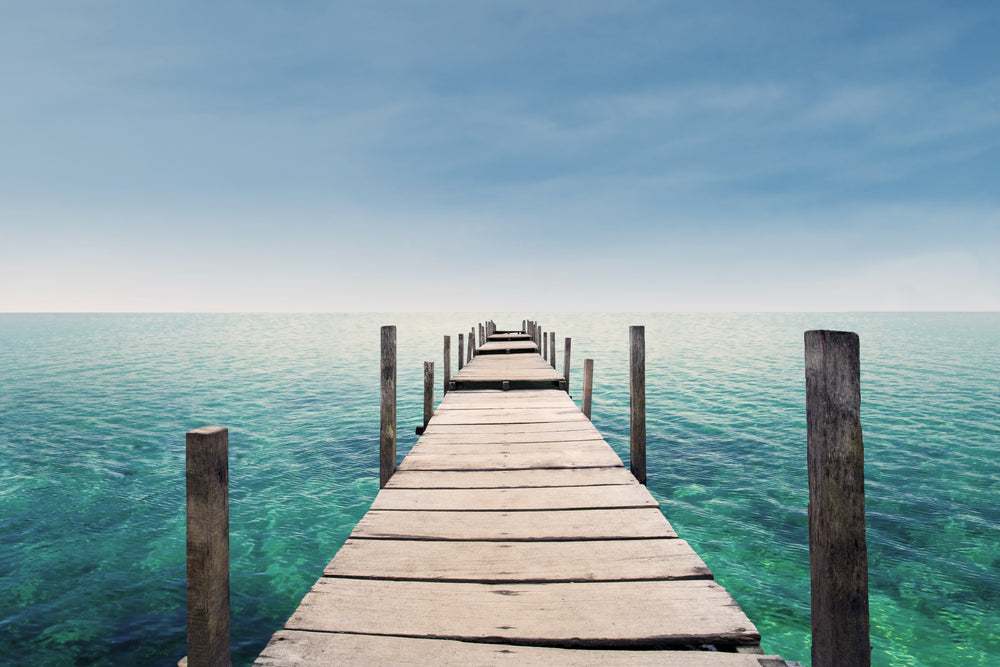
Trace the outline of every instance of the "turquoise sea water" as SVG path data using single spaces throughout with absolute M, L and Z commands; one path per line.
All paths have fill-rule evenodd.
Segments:
M 803 331 L 812 328 L 852 329 L 861 335 L 873 660 L 878 665 L 995 665 L 1000 657 L 1000 314 L 468 314 L 192 315 L 0 315 L 0 663 L 47 665 L 173 665 L 185 652 L 184 432 L 207 423 L 230 429 L 233 664 L 248 664 L 283 623 L 378 492 L 378 326 L 398 325 L 400 458 L 413 443 L 422 408 L 422 360 L 440 361 L 442 334 L 455 335 L 490 317 L 503 329 L 529 317 L 574 342 L 571 393 L 578 402 L 583 358 L 595 358 L 594 423 L 627 462 L 627 326 L 646 325 L 649 487 L 678 532 L 692 544 L 762 632 L 764 649 L 809 664 L 809 584 L 806 503 Z

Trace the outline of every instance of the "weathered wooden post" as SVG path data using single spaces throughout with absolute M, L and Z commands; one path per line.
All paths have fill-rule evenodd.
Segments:
M 591 418 L 593 378 L 593 373 L 594 363 L 593 359 L 585 359 L 583 369 L 583 387 L 582 410 L 583 414 L 589 419 Z
M 423 424 L 417 431 L 418 435 L 423 433 L 433 415 L 434 409 L 434 391 L 433 387 L 434 381 L 434 362 L 425 360 L 424 363 L 424 392 L 423 415 Z
M 548 360 L 548 336 L 543 333 L 542 337 L 542 341 L 543 359 Z
M 461 371 L 464 365 L 464 334 L 459 332 L 458 337 L 458 370 Z
M 478 341 L 479 346 L 482 346 L 485 342 L 484 324 L 480 323 L 478 329 L 479 336 Z
M 450 336 L 446 335 L 444 336 L 443 361 L 443 386 L 442 397 L 448 392 L 450 380 L 450 371 L 451 367 L 450 362 Z
M 527 320 L 522 320 L 522 332 L 528 333 L 527 332 Z
M 470 331 L 468 342 L 467 359 L 467 363 L 471 361 L 474 357 L 475 345 L 475 328 L 473 327 Z
M 555 332 L 550 332 L 549 335 L 550 363 L 553 369 L 557 368 L 556 367 L 555 342 Z
M 396 361 L 396 326 L 390 325 L 381 328 L 381 379 L 380 444 L 380 489 L 385 486 L 395 471 L 396 467 L 396 401 L 397 395 L 396 386 L 397 382 Z
M 570 361 L 571 353 L 571 338 L 567 337 L 564 340 L 564 376 L 566 384 L 566 390 L 569 394 L 570 369 L 571 367 Z
M 187 661 L 188 667 L 231 666 L 230 645 L 229 515 L 228 490 L 228 429 L 216 426 L 206 426 L 186 432 L 186 523 L 187 557 Z
M 645 369 L 644 326 L 630 326 L 630 467 L 632 473 L 640 483 L 646 484 L 646 435 L 645 412 Z
M 805 357 L 809 502 L 808 509 L 811 583 L 812 664 L 817 667 L 870 665 L 870 636 L 864 486 L 864 457 L 860 410 L 860 359 L 858 334 L 851 332 L 814 330 L 805 332 Z

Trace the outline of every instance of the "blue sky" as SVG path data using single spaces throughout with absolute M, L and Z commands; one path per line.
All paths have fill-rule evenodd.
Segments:
M 0 18 L 0 311 L 1000 310 L 1000 10 L 993 2 L 497 2 L 4 2 Z

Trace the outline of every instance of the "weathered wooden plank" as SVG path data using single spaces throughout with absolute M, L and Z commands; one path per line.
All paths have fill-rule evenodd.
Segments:
M 599 436 L 592 437 L 574 432 L 553 432 L 549 433 L 528 433 L 516 434 L 518 438 L 498 438 L 484 434 L 477 438 L 473 438 L 473 434 L 435 437 L 420 441 L 411 449 L 411 453 L 418 454 L 433 452 L 452 452 L 459 453 L 463 451 L 487 453 L 505 451 L 513 452 L 536 451 L 557 451 L 561 448 L 570 451 L 582 449 L 589 450 L 602 450 L 611 448 Z
M 449 424 L 504 424 L 511 425 L 523 423 L 549 423 L 579 421 L 590 423 L 579 410 L 574 406 L 563 408 L 544 408 L 492 409 L 438 410 L 433 417 L 434 423 L 439 426 Z
M 709 644 L 718 647 L 760 643 L 760 634 L 723 588 L 713 581 L 661 581 L 528 584 L 485 584 L 379 580 L 323 577 L 313 587 L 285 625 L 286 629 L 331 632 L 350 632 L 468 640 L 499 640 L 552 646 L 655 647 Z
M 488 336 L 487 342 L 498 341 L 530 341 L 531 338 L 530 334 L 524 333 L 495 333 Z
M 391 636 L 281 630 L 274 635 L 270 642 L 254 663 L 256 667 L 287 667 L 295 665 L 330 665 L 351 664 L 380 666 L 405 664 L 426 667 L 480 665 L 484 664 L 593 667 L 613 667 L 624 665 L 640 667 L 759 667 L 780 659 L 775 656 L 751 655 L 705 651 L 600 650 L 568 649 Z
M 458 430 L 452 431 L 440 430 L 423 436 L 416 445 L 431 444 L 528 444 L 550 442 L 568 442 L 597 441 L 604 442 L 599 433 L 577 430 L 547 431 L 540 432 L 500 433 L 471 432 Z
M 621 459 L 609 447 L 598 439 L 577 443 L 569 448 L 563 443 L 514 443 L 465 445 L 452 443 L 439 445 L 423 444 L 419 447 L 414 447 L 400 465 L 400 469 L 407 470 L 414 466 L 418 469 L 435 469 L 426 467 L 427 461 L 447 462 L 446 471 L 459 469 L 480 470 L 495 468 L 499 463 L 501 468 L 538 466 L 547 468 L 604 467 L 621 465 Z
M 529 340 L 497 340 L 484 343 L 478 349 L 478 354 L 503 354 L 508 352 L 516 354 L 521 353 L 530 353 L 537 352 L 537 348 L 533 342 Z
M 658 507 L 658 503 L 641 484 L 580 487 L 551 487 L 476 489 L 384 489 L 378 493 L 371 508 L 377 510 L 466 511 L 510 511 Z
M 369 511 L 357 525 L 350 536 L 356 538 L 393 539 L 454 540 L 462 541 L 591 540 L 671 538 L 677 535 L 661 512 L 655 508 L 635 509 L 565 510 L 526 512 L 431 512 Z
M 510 399 L 479 399 L 463 402 L 455 401 L 441 402 L 438 406 L 438 410 L 452 411 L 473 409 L 474 410 L 510 410 L 514 409 L 541 410 L 554 408 L 559 409 L 568 409 L 576 405 L 566 393 L 556 389 L 543 390 L 561 393 L 562 397 L 548 397 L 526 398 L 518 396 L 522 391 L 510 392 L 504 392 L 514 397 Z M 468 392 L 464 390 L 449 395 L 458 396 Z
M 532 401 L 546 397 L 566 399 L 565 393 L 555 389 L 526 389 L 513 392 L 506 392 L 496 389 L 475 389 L 466 391 L 448 397 L 448 404 L 466 402 L 479 402 L 486 406 L 493 405 L 500 401 Z M 446 404 L 442 400 L 442 405 Z
M 434 471 L 400 470 L 392 477 L 386 488 L 509 488 L 579 486 L 595 486 L 613 484 L 636 484 L 635 479 L 622 465 L 614 467 L 491 471 Z
M 437 423 L 433 417 L 424 434 L 458 434 L 462 433 L 471 434 L 482 434 L 505 435 L 517 433 L 545 433 L 571 431 L 598 433 L 590 420 L 575 420 L 564 422 L 541 423 L 503 424 L 473 424 L 469 425 Z
M 495 454 L 457 453 L 448 454 L 428 453 L 417 454 L 412 452 L 401 463 L 398 470 L 506 470 L 540 468 L 544 469 L 555 468 L 604 467 L 621 465 L 621 461 L 611 449 L 602 448 L 594 451 L 531 451 L 517 452 L 513 451 Z
M 370 540 L 349 539 L 325 569 L 325 575 L 376 578 L 491 583 L 507 581 L 517 582 L 602 581 L 700 579 L 711 579 L 711 571 L 685 541 L 677 539 L 537 542 L 457 542 Z

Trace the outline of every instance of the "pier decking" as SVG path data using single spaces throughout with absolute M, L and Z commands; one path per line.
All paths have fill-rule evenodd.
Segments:
M 778 657 L 761 655 L 757 630 L 688 544 L 675 533 L 650 494 L 630 472 L 564 390 L 564 375 L 543 359 L 527 335 L 498 332 L 477 349 L 477 355 L 450 380 L 454 389 L 446 394 L 419 439 L 282 630 L 277 632 L 255 663 L 262 666 L 314 664 L 634 664 L 728 666 L 785 665 Z

